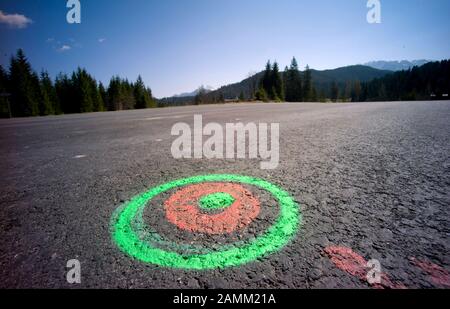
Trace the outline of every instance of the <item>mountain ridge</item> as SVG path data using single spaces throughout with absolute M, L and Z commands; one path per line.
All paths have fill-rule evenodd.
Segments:
M 374 69 L 370 67 L 361 65 L 351 65 L 334 69 L 320 70 L 311 69 L 313 83 L 318 93 L 323 91 L 327 95 L 333 81 L 337 83 L 339 87 L 343 88 L 348 81 L 353 81 L 358 80 L 361 82 L 367 82 L 377 78 L 383 77 L 393 72 L 391 71 Z M 264 73 L 263 71 L 254 75 L 239 82 L 223 86 L 212 92 L 210 94 L 217 95 L 222 94 L 225 99 L 236 99 L 242 91 L 245 97 L 250 97 L 252 90 L 256 90 L 258 84 Z M 302 78 L 305 71 L 301 71 Z M 280 72 L 280 73 L 283 78 L 284 72 Z
M 371 67 L 382 70 L 387 70 L 395 72 L 397 71 L 408 70 L 416 66 L 421 66 L 427 63 L 432 62 L 431 60 L 421 59 L 419 60 L 414 60 L 410 61 L 406 60 L 396 61 L 391 61 L 381 60 L 368 62 L 364 64 L 363 65 Z
M 211 86 L 202 86 L 191 92 L 185 92 L 177 95 L 171 96 L 175 98 L 193 97 L 194 97 L 199 93 L 200 89 L 200 88 L 204 87 L 203 88 L 207 93 L 215 90 L 215 88 Z
M 311 69 L 313 82 L 318 92 L 322 91 L 327 93 L 333 82 L 336 82 L 339 86 L 344 87 L 346 82 L 351 81 L 358 80 L 362 82 L 367 82 L 377 78 L 379 78 L 392 73 L 392 71 L 375 69 L 369 66 L 361 65 L 350 65 L 348 66 L 340 67 L 335 69 L 319 70 Z M 251 97 L 251 92 L 255 91 L 260 80 L 265 71 L 261 71 L 250 77 L 244 79 L 238 82 L 222 86 L 215 90 L 209 92 L 210 95 L 217 96 L 221 95 L 226 99 L 236 99 L 242 92 L 245 97 Z M 190 96 L 174 96 L 160 99 L 161 101 L 168 102 L 181 103 L 192 100 L 198 92 L 198 89 L 190 94 L 194 94 Z M 301 71 L 302 77 L 305 71 Z M 280 72 L 281 76 L 283 76 L 284 72 Z

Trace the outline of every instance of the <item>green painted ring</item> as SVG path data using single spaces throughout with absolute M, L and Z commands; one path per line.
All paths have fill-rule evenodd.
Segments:
M 235 175 L 225 175 L 208 175 L 191 177 L 170 182 L 151 189 L 147 192 L 136 197 L 118 209 L 112 220 L 112 234 L 113 240 L 123 252 L 140 261 L 166 267 L 184 269 L 201 270 L 232 267 L 238 266 L 264 257 L 283 248 L 295 235 L 301 222 L 301 216 L 298 205 L 286 191 L 264 180 L 252 177 Z M 140 240 L 132 225 L 134 219 L 152 198 L 169 190 L 187 185 L 205 182 L 222 182 L 241 183 L 258 187 L 271 193 L 279 203 L 280 213 L 275 223 L 262 235 L 254 239 L 249 243 L 225 249 L 226 250 L 201 254 L 183 255 L 176 252 L 163 250 L 150 245 Z

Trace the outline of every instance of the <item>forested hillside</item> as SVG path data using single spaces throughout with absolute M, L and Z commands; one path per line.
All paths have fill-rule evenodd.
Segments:
M 79 68 L 70 75 L 60 73 L 53 82 L 47 72 L 43 71 L 39 74 L 33 70 L 23 51 L 19 50 L 15 56 L 11 58 L 9 71 L 0 66 L 0 111 L 0 117 L 20 117 L 54 115 L 76 113 L 110 111 L 156 107 L 156 102 L 152 96 L 151 89 L 145 86 L 140 76 L 134 83 L 119 77 L 113 77 L 107 87 L 100 83 L 84 69 Z
M 265 70 L 237 83 L 224 86 L 214 91 L 201 87 L 196 92 L 196 97 L 175 97 L 158 100 L 153 98 L 151 89 L 145 85 L 140 75 L 134 83 L 116 76 L 112 78 L 107 86 L 99 82 L 83 68 L 79 68 L 70 75 L 60 73 L 53 81 L 45 70 L 38 74 L 33 70 L 23 51 L 19 50 L 11 59 L 8 71 L 0 66 L 0 117 L 22 117 L 136 109 L 182 105 L 221 103 L 229 101 L 300 102 L 359 102 L 370 101 L 447 99 L 450 91 L 450 62 L 446 60 L 438 62 L 431 62 L 419 67 L 397 72 L 378 70 L 370 67 L 359 65 L 321 71 L 311 69 L 307 65 L 302 72 L 297 61 L 294 57 L 290 65 L 281 71 L 277 62 L 267 62 Z
M 365 82 L 385 76 L 392 71 L 380 70 L 361 65 L 348 66 L 331 70 L 325 70 L 321 71 L 307 68 L 303 71 L 299 70 L 299 66 L 296 60 L 294 65 L 299 72 L 301 80 L 305 78 L 305 73 L 311 74 L 312 79 L 313 89 L 317 92 L 317 96 L 321 95 L 323 99 L 331 97 L 331 89 L 335 81 L 340 89 L 341 93 L 344 93 L 349 81 L 356 81 Z M 219 101 L 221 96 L 226 100 L 236 100 L 243 96 L 247 100 L 253 98 L 266 71 L 262 71 L 237 83 L 229 84 L 209 93 L 208 97 L 213 101 Z M 173 97 L 160 100 L 161 103 L 166 104 L 185 105 L 194 102 L 194 97 Z M 284 73 L 290 68 L 285 68 L 285 71 L 279 73 L 280 78 L 284 80 Z
M 272 64 L 268 62 L 264 71 L 256 74 L 240 82 L 222 87 L 212 92 L 201 92 L 194 98 L 184 98 L 175 102 L 170 98 L 164 100 L 164 104 L 174 104 L 183 105 L 221 102 L 229 100 L 238 101 L 248 101 L 252 100 L 282 102 L 353 102 L 411 100 L 426 100 L 447 99 L 450 91 L 450 78 L 449 61 L 431 62 L 419 67 L 397 72 L 379 70 L 366 66 L 358 65 L 323 71 L 313 70 L 306 66 L 305 71 L 300 71 L 297 61 L 293 58 L 290 67 L 286 67 L 284 72 L 280 72 L 277 62 Z

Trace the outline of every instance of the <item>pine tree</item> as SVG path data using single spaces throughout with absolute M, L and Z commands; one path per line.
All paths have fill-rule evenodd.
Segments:
M 126 78 L 122 83 L 122 100 L 123 109 L 127 110 L 131 110 L 135 108 L 136 103 L 135 102 L 134 91 L 134 87 L 133 83 L 130 83 Z
M 292 101 L 288 100 L 290 97 L 290 92 L 291 88 L 290 83 L 290 71 L 288 66 L 285 66 L 284 72 L 283 75 L 283 84 L 285 97 L 285 101 L 290 102 Z
M 351 81 L 347 81 L 345 85 L 344 90 L 341 97 L 342 102 L 348 102 L 349 99 L 351 99 L 352 91 L 352 83 Z
M 12 114 L 14 117 L 33 116 L 39 115 L 39 103 L 40 97 L 39 84 L 39 80 L 36 74 L 32 70 L 31 66 L 26 58 L 22 49 L 19 49 L 15 57 L 12 57 L 10 64 L 9 82 L 11 94 L 11 104 Z
M 127 80 L 123 80 L 117 76 L 111 79 L 110 84 L 108 88 L 107 94 L 108 100 L 108 104 L 107 108 L 111 111 L 124 110 L 134 109 L 136 104 L 135 102 L 134 89 L 134 85 Z
M 10 115 L 10 107 L 9 100 L 6 96 L 8 93 L 8 72 L 7 74 L 5 70 L 0 64 L 0 94 L 3 94 L 4 96 L 0 96 L 0 118 L 8 118 Z
M 303 90 L 303 100 L 306 101 L 311 101 L 312 97 L 312 74 L 310 69 L 308 65 L 307 65 L 305 69 L 304 75 Z
M 267 95 L 267 93 L 262 85 L 261 85 L 259 89 L 257 91 L 255 95 L 256 99 L 256 100 L 266 102 L 270 101 Z
M 220 92 L 218 102 L 220 103 L 224 103 L 225 101 L 224 95 L 223 92 Z
M 361 102 L 364 102 L 368 100 L 368 88 L 367 83 L 363 83 L 362 86 L 361 94 L 360 99 Z
M 200 86 L 194 99 L 195 106 L 196 105 L 206 104 L 207 102 L 207 97 L 206 99 L 207 91 L 203 85 L 201 86 Z
M 352 102 L 359 102 L 360 100 L 361 94 L 362 88 L 361 90 L 361 85 L 359 81 L 355 81 L 353 84 L 352 90 L 351 97 Z
M 382 82 L 380 87 L 378 91 L 378 100 L 380 101 L 384 101 L 386 100 L 388 95 L 387 96 L 387 91 L 385 83 Z M 409 99 L 408 97 L 407 99 Z
M 106 106 L 109 111 L 123 110 L 121 99 L 121 81 L 119 77 L 115 76 L 110 81 L 109 86 L 107 92 L 108 101 Z
M 44 116 L 47 115 L 51 115 L 59 113 L 59 109 L 56 95 L 56 91 L 52 81 L 47 71 L 42 71 L 40 77 L 40 83 L 41 99 L 39 103 L 40 115 Z
M 239 96 L 239 100 L 240 102 L 244 102 L 245 100 L 245 96 L 243 91 L 241 91 Z
M 278 102 L 284 101 L 285 98 L 284 91 L 283 81 L 280 75 L 278 63 L 274 62 L 271 75 L 271 84 L 272 86 L 271 91 L 271 95 L 270 99 L 274 100 Z
M 316 89 L 314 85 L 312 85 L 311 96 L 311 102 L 317 102 L 318 100 L 317 93 Z
M 333 102 L 337 102 L 339 97 L 339 88 L 336 82 L 335 81 L 332 83 L 331 90 L 331 101 Z
M 94 79 L 92 80 L 91 81 L 91 91 L 92 91 L 94 106 L 93 104 L 94 112 L 101 112 L 105 111 L 105 104 L 102 95 L 95 79 Z
M 260 82 L 260 86 L 258 92 L 261 88 L 264 89 L 265 93 L 269 99 L 273 96 L 272 91 L 273 86 L 272 81 L 272 66 L 270 60 L 269 60 L 266 65 L 266 67 L 262 78 Z
M 287 102 L 302 102 L 302 82 L 296 58 L 294 57 L 291 62 L 289 69 L 286 68 L 285 73 L 285 96 Z
M 57 77 L 55 83 L 55 87 L 57 95 L 58 103 L 61 109 L 62 113 L 67 114 L 74 113 L 78 112 L 78 105 L 76 93 L 75 88 L 73 84 L 71 79 L 65 74 L 60 73 Z
M 320 90 L 318 97 L 318 102 L 324 103 L 328 102 L 327 101 L 326 95 L 324 90 L 322 90 L 324 89 Z
M 99 85 L 99 93 L 103 103 L 103 110 L 105 110 L 108 105 L 108 99 L 106 90 L 102 82 L 100 82 Z
M 6 96 L 8 93 L 8 74 L 0 64 L 0 94 L 3 94 L 4 96 L 0 96 L 0 118 L 6 118 L 10 116 L 10 105 L 8 104 L 9 100 Z
M 72 82 L 75 88 L 78 107 L 76 113 L 94 112 L 94 106 L 95 94 L 93 90 L 91 78 L 88 74 L 85 69 L 78 68 L 76 72 L 73 73 L 72 78 Z
M 3 67 L 4 66 L 0 65 L 0 91 L 2 92 L 6 92 L 8 80 L 8 75 L 6 71 Z
M 152 103 L 151 95 L 145 87 L 144 83 L 140 74 L 134 86 L 134 97 L 136 102 L 135 104 L 135 108 L 137 109 L 141 109 L 150 108 Z
M 249 82 L 249 90 L 248 88 L 249 94 L 249 98 L 252 102 L 255 99 L 255 95 L 258 87 L 258 80 L 256 77 L 256 73 L 254 72 L 249 72 L 247 76 L 247 78 Z
M 150 101 L 149 102 L 149 107 L 151 108 L 155 108 L 157 107 L 157 103 L 155 99 L 154 97 L 153 99 L 153 96 L 152 91 L 150 87 L 148 87 L 146 88 L 148 96 Z

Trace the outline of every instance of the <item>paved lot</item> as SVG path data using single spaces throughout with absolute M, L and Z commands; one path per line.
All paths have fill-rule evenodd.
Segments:
M 67 260 L 80 259 L 82 266 L 82 288 L 104 287 L 149 288 L 370 288 L 365 281 L 334 263 L 327 248 L 337 246 L 349 248 L 366 260 L 379 259 L 383 271 L 396 285 L 411 288 L 430 288 L 447 287 L 450 259 L 450 102 L 414 102 L 359 104 L 249 104 L 175 108 L 0 121 L 0 288 L 30 287 L 70 287 L 65 280 Z M 161 267 L 136 261 L 120 251 L 111 238 L 110 221 L 115 210 L 133 197 L 163 183 L 181 178 L 212 173 L 247 175 L 265 179 L 289 192 L 300 206 L 303 221 L 295 239 L 280 251 L 256 262 L 222 270 L 188 271 Z M 170 134 L 172 125 L 177 122 L 193 123 L 193 114 L 202 114 L 205 122 L 279 122 L 281 131 L 279 167 L 274 171 L 260 169 L 259 160 L 174 160 L 169 149 L 174 139 Z M 244 238 L 261 232 L 275 215 L 262 209 L 259 227 L 241 233 Z M 148 224 L 160 225 L 163 232 L 167 227 L 156 216 L 146 210 L 144 217 Z M 174 242 L 187 240 L 177 233 L 167 236 Z M 264 193 L 255 191 L 259 196 L 265 201 Z M 225 238 L 211 241 L 227 242 Z

